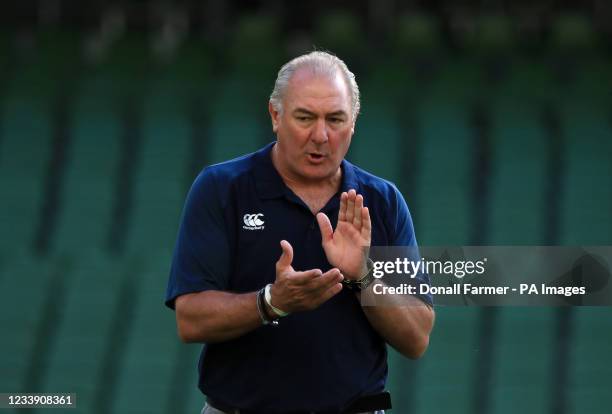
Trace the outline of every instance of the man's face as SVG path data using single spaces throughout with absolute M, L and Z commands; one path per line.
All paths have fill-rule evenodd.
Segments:
M 339 167 L 348 150 L 354 130 L 354 122 L 351 109 L 351 99 L 348 87 L 339 71 L 334 77 L 316 76 L 307 67 L 296 71 L 291 78 L 284 97 L 282 115 L 269 105 L 274 131 L 277 135 L 277 153 L 280 170 L 291 178 L 302 181 L 311 181 L 324 180 L 335 176 L 338 172 Z

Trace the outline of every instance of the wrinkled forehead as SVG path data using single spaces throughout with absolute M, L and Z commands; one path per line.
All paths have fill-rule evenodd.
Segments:
M 297 70 L 292 76 L 288 84 L 284 103 L 290 111 L 295 106 L 321 106 L 327 109 L 342 110 L 351 113 L 351 99 L 348 86 L 346 81 L 338 69 L 331 73 L 319 73 L 312 68 L 305 67 Z

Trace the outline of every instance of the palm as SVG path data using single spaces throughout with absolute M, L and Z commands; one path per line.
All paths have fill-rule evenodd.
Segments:
M 363 197 L 357 194 L 353 189 L 347 193 L 342 193 L 337 227 L 333 232 L 328 218 L 322 212 L 317 215 L 323 239 L 322 243 L 327 258 L 331 265 L 338 268 L 347 277 L 353 279 L 357 278 L 362 274 L 367 254 L 367 249 L 370 245 L 371 239 L 371 226 L 368 208 L 363 206 Z

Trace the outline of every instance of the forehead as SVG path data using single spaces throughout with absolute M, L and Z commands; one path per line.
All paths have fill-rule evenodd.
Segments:
M 299 108 L 307 109 L 313 112 L 333 112 L 341 110 L 350 113 L 351 101 L 348 86 L 342 74 L 338 71 L 333 75 L 317 74 L 308 68 L 301 68 L 294 73 L 288 84 L 284 103 L 289 111 Z

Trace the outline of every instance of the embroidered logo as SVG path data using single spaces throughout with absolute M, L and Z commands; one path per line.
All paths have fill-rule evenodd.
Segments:
M 243 219 L 244 224 L 243 228 L 247 230 L 264 230 L 264 221 L 259 218 L 264 216 L 261 212 L 256 214 L 244 214 Z

